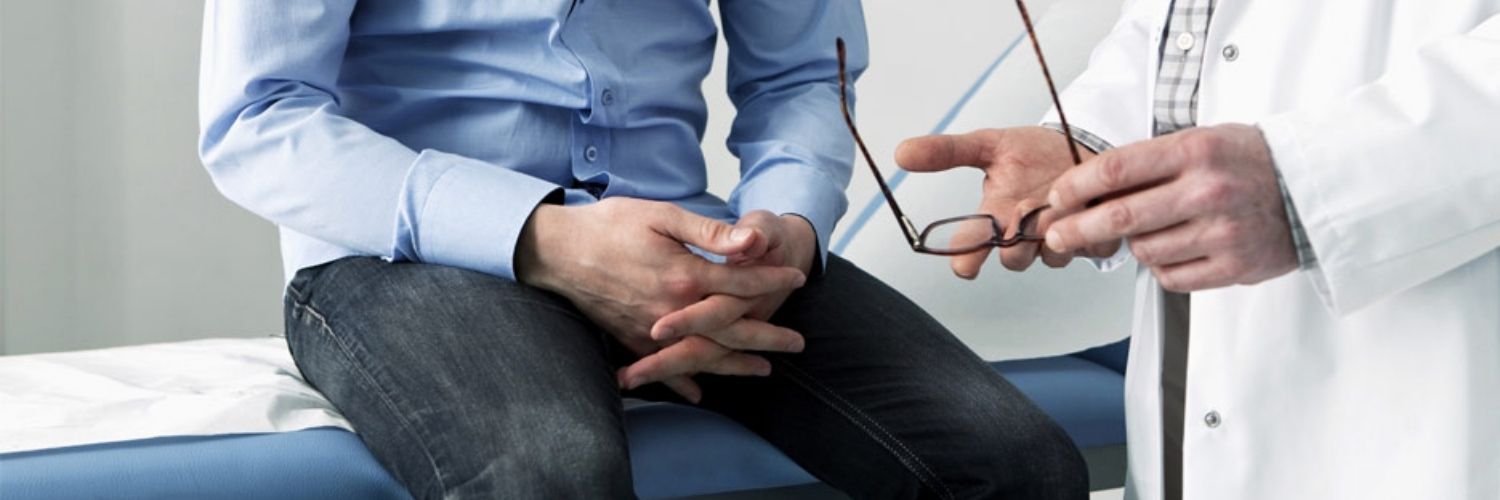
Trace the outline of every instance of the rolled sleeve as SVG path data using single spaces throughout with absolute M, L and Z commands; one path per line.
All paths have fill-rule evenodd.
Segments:
M 514 252 L 527 219 L 540 203 L 560 200 L 561 191 L 558 186 L 525 174 L 466 157 L 428 150 L 420 154 L 410 171 L 400 200 L 395 245 L 392 254 L 396 260 L 410 260 L 469 269 L 515 280 Z

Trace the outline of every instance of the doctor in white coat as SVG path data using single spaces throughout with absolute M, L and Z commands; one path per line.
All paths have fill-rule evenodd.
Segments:
M 1110 35 L 1095 49 L 1087 69 L 1063 94 L 1062 103 L 1079 141 L 1105 151 L 1073 168 L 1058 134 L 1040 127 L 1027 127 L 912 139 L 898 149 L 897 162 L 912 171 L 937 171 L 961 164 L 986 170 L 982 209 L 1012 222 L 1022 210 L 1050 201 L 1045 246 L 1005 248 L 1000 259 L 1007 268 L 1022 269 L 1038 254 L 1050 265 L 1065 265 L 1072 256 L 1107 255 L 1122 242 L 1140 264 L 1127 393 L 1129 457 L 1128 498 L 1163 498 L 1163 431 L 1179 431 L 1183 499 L 1500 499 L 1500 112 L 1500 0 L 1223 0 L 1208 2 L 1212 20 L 1190 40 L 1168 31 L 1171 0 L 1129 0 Z M 1162 54 L 1182 46 L 1203 50 L 1193 111 L 1197 127 L 1153 138 L 1158 108 L 1174 96 L 1159 95 Z M 1162 418 L 1163 289 L 1191 293 L 1182 420 Z M 954 272 L 971 279 L 987 257 L 978 254 L 954 258 Z

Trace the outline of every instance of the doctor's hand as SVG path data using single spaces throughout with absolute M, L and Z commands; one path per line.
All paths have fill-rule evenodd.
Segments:
M 736 254 L 754 249 L 761 237 L 752 230 L 740 230 L 716 220 L 698 216 L 669 203 L 623 198 L 610 198 L 591 205 L 568 207 L 546 204 L 539 206 L 527 223 L 516 250 L 517 276 L 520 282 L 556 293 L 570 300 L 588 318 L 611 334 L 635 354 L 645 356 L 660 350 L 663 344 L 650 337 L 652 326 L 663 316 L 692 306 L 712 310 L 714 297 L 726 296 L 752 300 L 788 293 L 805 282 L 805 272 L 790 266 L 763 266 L 743 267 L 714 264 L 684 248 L 687 243 L 717 254 Z M 738 351 L 785 351 L 789 345 L 780 331 L 750 330 L 716 358 L 698 367 L 701 372 L 732 375 L 764 375 L 770 364 L 760 356 Z M 701 389 L 686 376 L 660 380 L 689 401 L 701 399 Z M 691 338 L 679 343 L 703 347 L 704 338 Z
M 1109 151 L 1058 178 L 1047 200 L 1064 212 L 1081 209 L 1092 200 L 1103 200 L 1099 204 L 1055 221 L 1046 234 L 1046 244 L 1052 251 L 1066 252 L 1098 243 L 1130 238 L 1130 250 L 1141 264 L 1149 267 L 1164 289 L 1181 292 L 1260 282 L 1295 270 L 1298 262 L 1275 169 L 1262 133 L 1254 126 L 1232 124 L 1186 130 Z
M 805 339 L 797 332 L 770 324 L 768 320 L 793 291 L 789 289 L 752 298 L 723 295 L 715 295 L 659 319 L 652 329 L 652 338 L 659 342 L 677 342 L 620 370 L 618 376 L 622 387 L 629 389 L 651 382 L 707 371 L 702 368 L 733 352 L 732 348 L 754 349 L 746 346 L 746 338 L 757 337 L 767 342 L 778 341 L 785 343 L 782 352 L 800 352 L 805 346 Z M 726 257 L 729 264 L 738 267 L 793 267 L 806 274 L 811 270 L 817 251 L 816 235 L 809 221 L 795 215 L 778 216 L 766 211 L 754 211 L 743 216 L 735 225 L 735 229 L 751 231 L 754 243 Z M 770 367 L 768 363 L 758 375 L 769 374 Z
M 1005 238 L 1013 235 L 1023 214 L 1045 203 L 1045 197 L 1054 180 L 1074 166 L 1068 145 L 1062 134 L 1047 128 L 1034 126 L 1003 129 L 986 129 L 959 135 L 936 135 L 907 139 L 896 149 L 896 162 L 904 169 L 914 172 L 937 172 L 960 166 L 976 167 L 985 173 L 978 212 L 994 216 L 1006 230 Z M 1071 261 L 1076 251 L 1059 252 L 1043 249 L 1035 242 L 1024 242 L 1000 251 L 999 260 L 1006 268 L 1017 271 L 1025 270 L 1039 255 L 1049 267 L 1064 267 Z M 975 279 L 991 250 L 987 249 L 951 258 L 951 268 L 956 275 L 965 279 Z M 1077 254 L 1104 257 L 1111 256 L 1118 248 L 1118 242 L 1106 242 Z M 1049 208 L 1043 211 L 1038 222 L 1038 231 L 1045 231 L 1061 212 Z M 1085 161 L 1094 156 L 1088 149 L 1079 147 Z

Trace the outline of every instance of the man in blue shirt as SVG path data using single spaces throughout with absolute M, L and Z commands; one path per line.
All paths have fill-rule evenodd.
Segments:
M 855 496 L 1080 498 L 1087 495 L 1081 460 L 1061 430 L 918 307 L 839 257 L 826 255 L 828 237 L 845 210 L 853 147 L 840 121 L 834 38 L 849 39 L 855 74 L 867 63 L 862 15 L 857 1 L 726 0 L 719 7 L 729 51 L 728 91 L 738 111 L 728 145 L 741 162 L 741 181 L 727 203 L 707 193 L 701 141 L 707 111 L 700 91 L 719 33 L 706 1 L 557 0 L 528 2 L 297 0 L 209 1 L 205 22 L 201 98 L 201 157 L 224 195 L 280 226 L 286 275 L 286 336 L 303 375 L 344 412 L 379 459 L 418 497 L 626 498 L 632 495 L 620 391 L 668 397 L 658 380 L 679 396 L 736 419 L 777 445 L 816 476 Z

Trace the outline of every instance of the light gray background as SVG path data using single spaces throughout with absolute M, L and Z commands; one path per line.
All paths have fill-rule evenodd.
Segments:
M 196 156 L 196 81 L 202 2 L 189 0 L 0 0 L 0 353 L 20 354 L 211 337 L 261 336 L 279 333 L 281 281 L 274 228 L 217 195 Z M 1063 352 L 1124 337 L 1128 323 L 1130 272 L 1100 274 L 1081 264 L 1062 271 L 1039 270 L 1016 275 L 992 265 L 975 284 L 952 279 L 943 260 L 907 252 L 889 213 L 881 209 L 845 254 L 915 298 L 988 358 L 999 359 Z M 993 61 L 1016 41 L 1021 29 L 1012 2 L 871 0 L 864 3 L 872 41 L 872 66 L 860 84 L 860 123 L 874 153 L 890 175 L 893 148 L 901 139 L 929 132 Z M 1046 107 L 1044 88 L 1028 45 L 1020 45 L 952 124 L 954 130 L 1033 123 Z M 1065 83 L 1082 68 L 1090 47 L 1110 27 L 1120 0 L 1033 0 L 1031 5 L 1056 75 Z M 918 222 L 970 212 L 977 202 L 977 172 L 911 179 L 897 192 Z M 738 167 L 722 145 L 733 111 L 724 97 L 723 52 L 705 87 L 712 115 L 704 145 L 710 159 L 712 190 L 724 194 L 735 182 Z M 856 167 L 844 229 L 876 190 L 862 161 Z

